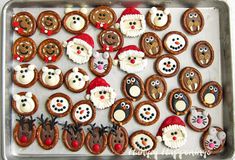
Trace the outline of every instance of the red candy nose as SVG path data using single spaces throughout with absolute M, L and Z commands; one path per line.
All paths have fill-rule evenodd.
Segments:
M 177 41 L 174 43 L 177 45 L 181 44 Z
M 50 144 L 51 146 L 52 142 L 51 138 L 47 138 L 44 143 L 45 143 L 45 145 L 49 146 Z
M 135 26 L 131 26 L 131 29 L 135 29 Z
M 121 151 L 122 149 L 122 145 L 120 144 L 115 144 L 114 149 L 117 151 Z
M 72 147 L 77 148 L 79 145 L 78 141 L 74 140 L 73 140 L 71 144 L 72 144 Z
M 178 138 L 174 136 L 172 139 L 175 140 Z
M 102 94 L 102 96 L 100 96 L 100 99 L 104 99 L 105 98 Z
M 133 64 L 136 62 L 134 61 L 136 60 L 132 59 L 129 61 Z
M 79 50 L 77 50 L 77 54 L 80 54 L 82 52 Z
M 20 142 L 25 143 L 29 140 L 28 139 L 25 135 L 21 136 L 20 141 Z
M 95 146 L 94 144 L 92 148 L 93 150 L 93 151 L 97 153 L 98 152 L 100 151 L 100 145 L 99 144 L 95 144 Z

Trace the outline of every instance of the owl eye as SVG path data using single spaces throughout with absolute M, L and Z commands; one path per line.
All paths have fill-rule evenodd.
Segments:
M 174 96 L 175 99 L 178 99 L 179 97 L 178 93 L 177 95 L 176 93 Z
M 149 38 L 147 38 L 144 40 L 148 43 L 149 42 Z
M 151 84 L 153 86 L 155 86 L 155 81 L 152 81 Z
M 161 83 L 159 82 L 161 81 L 157 80 L 154 82 L 158 85 Z
M 205 47 L 204 50 L 206 53 L 208 51 L 208 47 Z
M 149 37 L 151 41 L 155 40 L 153 39 L 155 38 L 151 36 Z
M 198 15 L 197 13 L 194 13 L 194 16 L 195 18 L 199 16 Z
M 135 78 L 131 78 L 131 82 L 135 82 Z
M 193 18 L 194 15 L 191 13 L 189 14 L 189 18 Z
M 194 76 L 194 72 L 192 72 L 191 71 L 190 76 Z
M 190 75 L 189 73 L 188 73 L 185 74 L 188 79 Z
M 127 81 L 127 84 L 130 84 L 131 82 L 131 80 L 129 78 Z
M 179 95 L 179 98 L 183 98 L 183 94 L 181 92 Z
M 130 107 L 127 103 L 126 105 L 126 109 L 129 109 Z
M 215 92 L 219 91 L 218 90 L 215 86 L 214 91 Z
M 204 50 L 201 46 L 199 49 L 200 52 L 203 52 Z
M 121 105 L 122 107 L 125 106 L 125 102 L 121 102 Z
M 209 89 L 212 90 L 215 88 L 213 86 L 209 86 Z

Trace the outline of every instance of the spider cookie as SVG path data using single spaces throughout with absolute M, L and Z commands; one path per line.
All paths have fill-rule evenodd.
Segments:
M 129 140 L 128 139 L 128 134 L 125 128 L 121 126 L 115 125 L 114 124 L 110 130 L 108 137 L 108 144 L 109 148 L 113 154 L 119 155 L 123 154 L 126 150 L 127 149 Z
M 85 90 L 88 86 L 89 82 L 89 78 L 87 74 L 83 69 L 76 67 L 73 68 L 66 72 L 65 77 L 65 83 L 67 88 L 71 91 L 75 93 L 79 93 Z
M 199 132 L 203 132 L 207 130 L 210 127 L 211 123 L 211 117 L 204 109 L 195 107 L 192 107 L 190 111 L 187 116 L 186 121 L 189 127 L 195 131 Z
M 28 12 L 20 12 L 18 13 L 12 17 L 12 26 L 13 28 L 16 32 L 17 33 L 21 36 L 27 37 L 33 35 L 35 33 L 36 29 L 36 21 L 34 17 Z
M 211 81 L 205 84 L 204 85 L 201 89 L 199 93 L 199 99 L 204 106 L 210 108 L 212 108 L 216 106 L 220 103 L 222 99 L 223 93 L 221 85 L 217 82 L 213 81 Z
M 46 11 L 41 12 L 37 19 L 37 26 L 41 33 L 45 34 L 49 36 L 50 36 L 59 32 L 61 28 L 61 19 L 59 15 L 55 12 L 50 10 Z
M 146 21 L 148 26 L 153 29 L 159 31 L 164 30 L 169 27 L 169 26 L 171 22 L 171 15 L 169 9 L 158 6 L 159 7 L 152 7 L 148 12 L 146 16 Z
M 100 6 L 95 8 L 90 12 L 89 17 L 90 22 L 97 28 L 100 29 L 106 29 L 112 26 L 116 21 L 116 14 L 113 9 L 107 6 Z
M 48 65 L 46 66 L 45 66 L 40 70 L 39 75 L 39 81 L 43 87 L 50 89 L 56 89 L 60 87 L 63 83 L 63 75 L 61 69 L 60 70 L 57 66 L 53 65 Z
M 42 113 L 40 118 L 39 116 L 38 119 L 40 122 L 40 124 L 37 129 L 37 133 L 36 134 L 38 143 L 42 148 L 46 150 L 50 150 L 50 149 L 54 148 L 58 141 L 59 137 L 59 129 L 57 124 L 56 117 L 51 117 L 51 119 L 45 118 L 44 117 Z
M 79 151 L 82 147 L 84 143 L 85 138 L 85 134 L 84 131 L 79 124 L 67 124 L 67 120 L 64 125 L 63 123 L 63 128 L 62 138 L 63 142 L 67 149 L 74 152 Z
M 168 99 L 168 106 L 171 112 L 177 115 L 183 115 L 188 114 L 186 113 L 190 110 L 192 103 L 190 96 L 184 91 L 181 89 L 176 89 L 172 90 L 169 94 Z
M 193 57 L 195 62 L 201 67 L 205 68 L 209 66 L 213 63 L 214 59 L 214 52 L 213 48 L 209 42 L 205 41 L 200 41 L 196 43 L 193 48 Z
M 212 127 L 210 127 L 207 131 L 203 133 L 201 140 L 201 145 L 205 152 L 206 150 L 207 154 L 212 155 L 220 153 L 223 150 L 226 139 L 226 133 L 220 127 L 214 126 Z
M 127 98 L 133 101 L 137 101 L 141 99 L 143 97 L 144 93 L 144 85 L 142 79 L 138 76 L 134 74 L 127 74 L 122 81 L 122 91 L 126 97 Z
M 71 112 L 71 116 L 74 122 L 78 124 L 84 125 L 84 126 L 89 124 L 94 120 L 96 116 L 96 112 L 95 108 L 92 103 L 88 100 L 82 100 L 78 102 L 73 106 L 73 108 Z
M 129 139 L 129 143 L 131 147 L 135 152 L 140 153 L 144 155 L 148 154 L 149 153 L 150 153 L 155 150 L 157 146 L 157 142 L 156 139 L 151 133 L 144 130 L 140 130 L 136 131 L 130 135 Z
M 30 61 L 35 57 L 37 49 L 36 46 L 36 44 L 33 39 L 25 37 L 21 37 L 17 39 L 14 43 L 12 47 L 13 58 L 18 61 L 21 62 L 28 62 Z
M 107 52 L 102 53 L 97 51 L 95 52 L 93 52 L 92 56 L 89 61 L 89 68 L 92 73 L 99 77 L 103 77 L 107 75 L 111 71 L 112 67 L 112 59 L 109 53 Z
M 151 100 L 151 101 L 158 102 L 162 100 L 166 95 L 167 89 L 167 84 L 165 80 L 165 79 L 160 76 L 156 75 L 151 75 L 153 76 L 148 77 L 145 83 L 145 91 L 147 98 Z
M 160 116 L 160 112 L 158 108 L 155 104 L 156 103 L 154 103 L 150 101 L 144 101 L 140 103 L 136 106 L 136 107 L 134 111 L 134 115 L 137 122 L 142 125 L 148 126 L 153 124 L 157 122 Z
M 184 52 L 187 48 L 188 46 L 188 40 L 186 36 L 182 33 L 177 31 L 172 31 L 168 33 L 164 36 L 163 41 L 163 45 L 165 50 L 169 53 L 174 54 L 172 55 L 177 55 Z
M 112 122 L 119 125 L 123 125 L 129 122 L 131 119 L 133 115 L 133 107 L 132 102 L 127 99 L 123 98 L 118 100 L 112 105 L 111 109 L 110 107 L 109 115 L 111 122 Z
M 31 87 L 32 86 L 37 82 L 38 78 L 38 72 L 35 66 L 36 65 L 28 64 L 20 64 L 22 65 L 18 65 L 14 67 L 13 78 L 13 80 L 14 84 L 15 84 L 20 87 L 27 88 Z
M 30 92 L 20 92 L 18 93 L 13 95 L 12 103 L 12 107 L 17 114 L 19 115 L 26 116 L 30 116 L 34 114 L 38 109 L 39 102 L 35 95 Z
M 182 23 L 183 27 L 185 30 L 187 32 L 192 35 L 195 35 L 202 31 L 202 30 L 204 26 L 204 18 L 202 14 L 198 9 L 194 8 L 189 8 L 189 9 L 185 11 L 182 17 Z
M 159 75 L 167 78 L 175 76 L 178 72 L 180 68 L 180 64 L 178 59 L 174 56 L 169 54 L 165 54 L 163 55 L 158 57 L 155 63 L 155 69 L 156 71 Z
M 44 62 L 49 63 L 55 62 L 59 60 L 62 57 L 63 53 L 63 48 L 60 42 L 55 39 L 51 38 L 49 39 L 47 39 L 41 42 L 38 48 L 38 55 Z
M 163 49 L 161 39 L 153 32 L 148 32 L 144 33 L 141 37 L 140 42 L 140 46 L 141 50 L 143 50 L 146 56 L 150 58 L 155 58 L 159 56 L 162 52 Z
M 57 117 L 63 117 L 69 114 L 72 108 L 72 101 L 70 97 L 65 94 L 61 93 L 56 93 L 52 95 L 51 95 L 48 99 L 46 103 L 46 106 L 47 110 L 49 113 L 50 114 Z
M 31 118 L 33 117 L 27 118 L 26 118 L 23 116 L 19 116 L 19 119 L 16 119 L 17 122 L 14 128 L 13 133 L 13 137 L 15 141 L 17 144 L 18 145 L 22 147 L 27 147 L 31 145 L 34 141 L 36 137 L 36 130 L 35 119 Z
M 198 92 L 201 88 L 202 84 L 202 77 L 200 72 L 196 69 L 192 67 L 184 67 L 186 68 L 182 69 L 179 75 L 179 82 L 183 90 L 184 90 L 189 93 L 194 93 Z

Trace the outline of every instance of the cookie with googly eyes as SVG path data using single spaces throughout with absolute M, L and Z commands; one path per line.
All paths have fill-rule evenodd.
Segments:
M 209 81 L 211 82 L 208 82 L 202 86 L 201 90 L 199 92 L 199 99 L 204 106 L 210 108 L 212 108 L 216 106 L 221 102 L 223 95 L 222 87 L 221 86 L 218 82 L 213 81 Z
M 131 119 L 133 115 L 133 107 L 132 102 L 125 98 L 124 98 L 117 100 L 111 107 L 109 112 L 109 116 L 111 121 L 112 122 L 119 125 L 123 125 L 129 122 Z
M 45 34 L 49 36 L 50 36 L 59 32 L 61 28 L 61 19 L 59 15 L 55 12 L 50 10 L 46 11 L 44 11 L 40 13 L 37 19 L 37 26 L 41 33 Z
M 182 17 L 182 23 L 183 27 L 185 30 L 187 32 L 192 35 L 195 35 L 202 31 L 202 30 L 204 26 L 204 18 L 202 14 L 198 9 L 194 8 L 190 8 L 188 9 L 187 9 L 184 13 Z
M 182 69 L 179 75 L 179 81 L 182 88 L 184 90 L 189 93 L 194 93 L 198 92 L 201 88 L 202 84 L 202 78 L 201 74 L 196 68 L 190 67 L 184 67 L 186 68 Z
M 145 83 L 145 91 L 147 98 L 151 100 L 151 101 L 158 102 L 162 100 L 166 95 L 167 89 L 167 84 L 165 80 L 165 79 L 160 76 L 156 75 L 151 75 L 153 76 L 148 77 Z
M 168 107 L 171 112 L 177 115 L 183 115 L 187 114 L 190 109 L 192 105 L 192 101 L 189 95 L 184 90 L 177 88 L 178 89 L 174 89 L 169 93 L 168 100 Z
M 159 56 L 162 52 L 163 49 L 161 39 L 153 32 L 148 32 L 144 33 L 141 37 L 140 42 L 140 47 L 144 52 L 147 57 L 151 58 L 155 58 Z
M 89 79 L 90 79 L 86 72 L 82 69 L 77 67 L 75 67 L 66 72 L 65 77 L 65 84 L 67 88 L 71 91 L 75 93 L 79 93 L 84 91 L 87 88 L 89 83 Z
M 72 102 L 71 98 L 67 95 L 62 93 L 56 93 L 52 95 L 47 99 L 46 105 L 47 111 L 53 116 L 59 117 L 63 117 L 69 114 L 72 108 Z
M 193 56 L 194 60 L 199 66 L 204 68 L 208 67 L 213 63 L 214 59 L 214 50 L 210 43 L 206 41 L 200 41 L 196 43 L 193 48 Z
M 155 104 L 156 103 L 154 103 L 150 101 L 144 101 L 140 103 L 135 107 L 134 114 L 135 118 L 138 123 L 142 125 L 147 126 L 155 124 L 158 120 L 160 116 L 160 112 L 158 108 Z
M 39 75 L 39 81 L 43 87 L 50 89 L 56 89 L 62 86 L 63 82 L 63 74 L 61 70 L 57 66 L 53 65 L 49 65 L 45 66 L 40 70 Z
M 88 100 L 82 100 L 78 102 L 73 106 L 73 108 L 71 112 L 71 116 L 74 122 L 75 122 L 79 124 L 84 125 L 84 126 L 89 124 L 94 120 L 96 116 L 96 112 L 95 108 L 92 103 Z
M 122 92 L 124 93 L 125 97 L 133 101 L 137 101 L 141 99 L 143 97 L 144 93 L 144 86 L 143 82 L 141 78 L 135 74 L 127 74 L 124 78 L 122 82 Z
M 18 13 L 12 17 L 12 26 L 15 32 L 19 34 L 21 36 L 27 37 L 31 36 L 35 33 L 36 29 L 36 21 L 32 14 L 31 14 L 28 12 L 20 12 Z

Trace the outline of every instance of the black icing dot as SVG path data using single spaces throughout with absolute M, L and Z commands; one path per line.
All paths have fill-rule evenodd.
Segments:
M 52 105 L 53 108 L 55 108 L 55 105 Z
M 80 112 L 76 111 L 77 114 Z
M 81 120 L 82 120 L 82 117 L 78 118 Z

